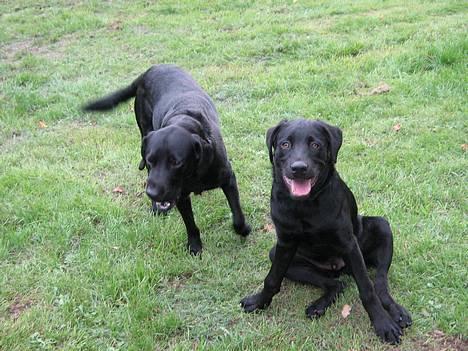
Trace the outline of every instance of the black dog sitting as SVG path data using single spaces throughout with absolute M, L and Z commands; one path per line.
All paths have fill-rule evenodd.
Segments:
M 238 190 L 235 175 L 227 158 L 225 147 L 220 132 L 217 112 L 211 99 L 189 74 L 174 65 L 157 65 L 152 67 L 139 77 L 129 86 L 99 100 L 92 102 L 83 108 L 87 111 L 101 111 L 110 110 L 122 102 L 135 96 L 135 114 L 142 138 L 140 169 L 148 168 L 146 192 L 152 201 L 154 212 L 164 212 L 176 205 L 180 212 L 188 233 L 188 248 L 193 255 L 203 250 L 199 230 L 194 221 L 190 197 L 191 192 L 198 194 L 206 190 L 221 187 L 229 203 L 233 216 L 234 231 L 243 236 L 248 235 L 251 229 L 246 222 L 240 206 Z
M 371 320 L 377 334 L 384 342 L 399 343 L 402 329 L 411 325 L 411 317 L 405 309 L 394 301 L 389 292 L 387 275 L 391 263 L 393 250 L 392 233 L 388 222 L 382 217 L 359 216 L 354 196 L 335 170 L 337 155 L 342 143 L 342 130 L 320 121 L 296 120 L 283 122 L 268 130 L 267 143 L 273 168 L 273 182 L 271 194 L 271 215 L 277 231 L 277 245 L 270 251 L 271 268 L 264 282 L 264 289 L 259 293 L 245 298 L 240 302 L 246 313 L 267 307 L 275 294 L 279 292 L 283 276 L 295 281 L 318 286 L 324 290 L 324 295 L 309 305 L 305 314 L 312 319 L 321 316 L 343 290 L 345 284 L 334 278 L 344 272 L 351 273 L 357 284 L 362 302 Z M 367 266 L 376 266 L 376 277 L 373 284 L 367 273 Z

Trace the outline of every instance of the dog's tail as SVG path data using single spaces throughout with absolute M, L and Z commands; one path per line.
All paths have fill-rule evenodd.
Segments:
M 100 99 L 90 102 L 81 108 L 85 111 L 105 111 L 110 110 L 117 106 L 118 104 L 136 96 L 136 92 L 139 84 L 142 79 L 142 75 L 133 82 L 128 86 L 110 94 Z

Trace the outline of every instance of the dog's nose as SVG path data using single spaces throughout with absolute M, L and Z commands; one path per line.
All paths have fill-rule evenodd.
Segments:
M 152 185 L 148 184 L 146 188 L 146 193 L 150 199 L 157 200 L 161 194 L 161 190 L 159 187 Z
M 293 173 L 296 174 L 304 173 L 307 170 L 308 166 L 305 162 L 301 161 L 295 161 L 290 166 Z
M 151 187 L 147 187 L 146 190 L 146 194 L 152 199 L 156 197 L 157 193 L 155 189 Z

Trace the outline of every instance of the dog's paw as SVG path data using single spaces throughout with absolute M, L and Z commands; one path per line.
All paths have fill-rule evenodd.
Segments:
M 402 328 L 406 328 L 412 325 L 412 320 L 411 316 L 407 310 L 402 306 L 396 303 L 391 305 L 388 311 L 393 320 Z
M 187 243 L 187 248 L 190 254 L 194 256 L 201 255 L 202 251 L 202 243 L 200 239 L 201 238 L 192 238 L 194 239 L 189 239 Z
M 311 305 L 306 308 L 306 316 L 311 319 L 315 319 L 320 317 L 324 315 L 326 310 L 327 309 L 321 309 L 314 305 Z
M 195 256 L 199 256 L 201 257 L 202 250 L 202 246 L 201 243 L 197 244 L 191 243 L 193 244 L 188 243 L 187 246 L 188 252 L 189 250 L 190 255 Z
M 326 311 L 326 307 L 325 306 L 321 306 L 320 304 L 313 303 L 307 307 L 305 312 L 307 317 L 311 319 L 315 319 L 320 317 L 324 315 Z
M 386 317 L 375 321 L 373 323 L 375 331 L 378 337 L 384 342 L 394 345 L 400 343 L 400 339 L 403 334 L 401 327 L 396 323 L 388 316 Z
M 328 291 L 328 293 L 324 295 L 310 304 L 306 309 L 306 316 L 311 319 L 318 318 L 325 314 L 326 310 L 333 304 L 339 294 L 341 294 L 346 286 L 344 282 L 340 281 L 336 281 L 336 285 Z
M 245 222 L 240 225 L 238 225 L 234 224 L 233 226 L 236 233 L 240 235 L 245 237 L 246 236 L 251 232 L 251 227 Z
M 240 305 L 244 310 L 244 312 L 253 312 L 259 310 L 264 309 L 269 306 L 270 302 L 271 304 L 271 299 L 267 299 L 266 301 L 261 292 L 257 294 L 251 295 L 244 298 L 240 301 Z

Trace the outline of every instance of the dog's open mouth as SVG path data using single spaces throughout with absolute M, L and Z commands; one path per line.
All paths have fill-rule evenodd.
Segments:
M 155 202 L 156 207 L 159 212 L 163 212 L 163 213 L 168 211 L 174 206 L 175 202 L 173 201 L 166 201 L 162 202 Z
M 291 194 L 296 197 L 302 197 L 308 195 L 315 184 L 317 179 L 317 177 L 313 177 L 308 179 L 293 179 L 286 177 L 288 176 L 283 176 L 284 181 L 287 186 L 289 189 Z

